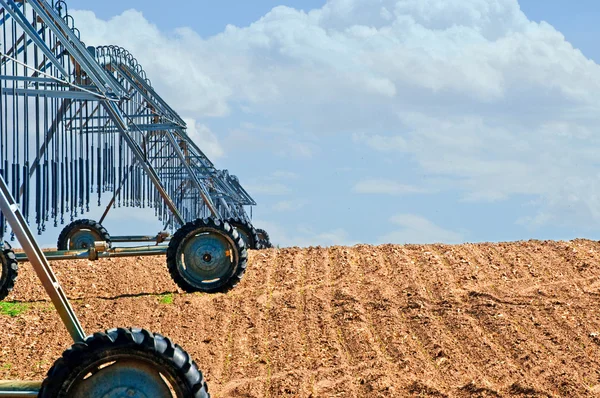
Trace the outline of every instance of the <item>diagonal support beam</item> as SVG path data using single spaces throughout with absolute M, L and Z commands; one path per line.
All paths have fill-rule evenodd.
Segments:
M 218 213 L 210 197 L 206 191 L 205 187 L 201 184 L 197 177 L 197 176 L 190 166 L 182 152 L 178 144 L 170 131 L 165 131 L 166 136 L 171 143 L 176 154 L 186 169 L 193 183 L 199 191 L 204 201 L 214 217 L 216 218 L 220 218 Z
M 50 297 L 68 331 L 75 342 L 82 342 L 85 338 L 85 333 L 69 302 L 67 297 L 41 249 L 37 244 L 19 208 L 14 199 L 10 194 L 8 187 L 3 177 L 0 174 L 0 210 L 8 222 L 12 230 L 15 234 L 27 256 L 43 286 Z
M 69 76 L 66 70 L 62 66 L 51 50 L 48 47 L 29 22 L 20 10 L 16 3 L 12 0 L 0 0 L 0 3 L 9 14 L 13 17 L 40 49 L 54 65 L 66 80 Z
M 107 72 L 101 68 L 79 39 L 71 30 L 62 18 L 50 7 L 38 0 L 27 0 L 28 4 L 32 7 L 43 21 L 53 32 L 57 37 L 68 53 L 77 58 L 81 66 L 100 91 L 103 92 L 108 89 L 116 95 L 120 95 L 121 91 L 107 75 Z M 7 0 L 11 2 L 14 0 Z
M 128 130 L 128 126 L 126 122 L 121 116 L 121 112 L 120 111 L 114 102 L 102 101 L 103 105 L 131 150 L 140 163 L 170 210 L 177 222 L 181 225 L 186 224 L 178 209 L 163 186 L 153 167 L 147 162 L 141 149 L 138 144 L 131 136 Z

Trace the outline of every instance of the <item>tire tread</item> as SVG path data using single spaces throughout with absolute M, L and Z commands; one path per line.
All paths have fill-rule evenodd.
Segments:
M 214 293 L 225 293 L 236 287 L 243 277 L 246 270 L 248 255 L 244 241 L 234 228 L 228 223 L 217 219 L 205 218 L 189 222 L 179 229 L 173 236 L 169 243 L 167 251 L 167 267 L 172 278 L 179 287 L 186 292 L 191 293 L 197 292 Z M 177 254 L 179 246 L 188 235 L 203 228 L 218 229 L 224 234 L 231 238 L 234 243 L 238 256 L 238 263 L 231 277 L 223 284 L 217 287 L 202 289 L 187 282 L 180 273 L 177 264 Z
M 43 382 L 38 397 L 43 398 L 52 398 L 66 396 L 63 384 L 71 374 L 87 357 L 97 355 L 103 351 L 124 348 L 152 354 L 171 365 L 175 370 L 177 382 L 184 384 L 192 394 L 192 398 L 210 398 L 207 385 L 201 372 L 185 351 L 169 339 L 158 334 L 154 334 L 144 329 L 132 328 L 118 328 L 96 333 L 86 338 L 84 342 L 76 343 L 64 352 L 62 357 L 58 359 L 47 373 L 47 377 Z M 188 359 L 182 363 L 176 360 L 176 357 L 184 357 Z
M 14 287 L 18 277 L 18 273 L 19 269 L 18 262 L 15 255 L 13 251 L 9 249 L 2 250 L 2 259 L 0 259 L 2 262 L 2 268 L 6 267 L 6 274 L 4 278 L 0 282 L 0 301 L 5 299 L 12 291 Z
M 61 232 L 57 240 L 57 250 L 69 250 L 68 244 L 71 233 L 78 228 L 83 226 L 93 230 L 101 236 L 103 240 L 107 242 L 110 247 L 111 239 L 110 235 L 106 229 L 99 223 L 93 220 L 87 219 L 81 219 L 72 222 L 65 227 Z

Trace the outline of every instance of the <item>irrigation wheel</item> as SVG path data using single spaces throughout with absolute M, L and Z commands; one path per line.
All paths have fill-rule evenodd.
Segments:
M 18 263 L 14 254 L 11 250 L 7 249 L 0 252 L 1 273 L 0 274 L 0 301 L 7 297 L 10 292 L 12 291 L 18 275 Z
M 67 225 L 60 233 L 57 243 L 58 250 L 73 250 L 88 249 L 92 247 L 95 241 L 105 241 L 110 245 L 110 236 L 107 230 L 99 223 L 92 220 L 83 219 L 81 220 L 77 220 Z
M 167 266 L 174 281 L 186 292 L 205 292 L 209 293 L 226 292 L 237 285 L 245 273 L 247 262 L 247 251 L 243 240 L 234 228 L 229 224 L 220 220 L 208 218 L 189 222 L 178 230 L 171 239 L 167 252 Z
M 43 383 L 39 394 L 39 398 L 120 398 L 124 397 L 141 398 L 209 398 L 208 388 L 197 366 L 183 349 L 165 337 L 142 329 L 128 329 L 120 328 L 108 330 L 104 333 L 97 333 L 80 343 L 76 343 L 53 365 Z
M 273 246 L 270 240 L 269 234 L 263 229 L 256 229 L 257 234 L 259 239 L 259 242 L 262 248 L 272 248 Z
M 260 239 L 255 228 L 254 228 L 252 224 L 246 221 L 239 218 L 233 218 L 225 221 L 236 229 L 238 233 L 244 241 L 247 248 L 251 250 L 258 250 L 262 248 L 260 243 Z

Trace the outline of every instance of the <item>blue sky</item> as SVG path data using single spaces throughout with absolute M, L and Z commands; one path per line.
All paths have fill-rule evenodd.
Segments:
M 172 29 L 184 26 L 191 27 L 202 36 L 210 36 L 222 32 L 227 24 L 245 26 L 257 20 L 276 6 L 283 5 L 306 10 L 320 7 L 325 4 L 325 0 L 283 0 L 279 1 L 273 0 L 258 0 L 250 1 L 228 0 L 215 1 L 201 0 L 183 0 L 165 7 L 161 1 L 132 0 L 106 0 L 94 3 L 92 8 L 88 0 L 68 0 L 69 7 L 75 9 L 92 9 L 99 18 L 107 19 L 119 14 L 128 9 L 134 9 L 142 11 L 144 16 L 162 29 Z
M 600 7 L 597 2 L 589 0 L 582 0 L 574 2 L 565 0 L 521 0 L 519 3 L 523 11 L 531 20 L 538 21 L 546 21 L 553 25 L 556 29 L 563 33 L 567 39 L 576 47 L 582 50 L 585 55 L 595 60 L 600 59 L 600 50 L 597 45 L 596 36 L 598 32 L 597 21 L 600 16 Z
M 595 202 L 600 195 L 594 151 L 600 145 L 594 137 L 598 114 L 597 87 L 600 69 L 594 61 L 600 57 L 594 41 L 599 5 L 590 2 L 496 0 L 493 4 L 484 0 L 445 1 L 439 0 L 368 0 L 215 2 L 182 0 L 167 8 L 159 1 L 70 1 L 69 5 L 86 44 L 122 44 L 140 60 L 158 91 L 187 119 L 191 134 L 219 166 L 237 175 L 259 204 L 254 210 L 255 226 L 267 228 L 276 244 L 286 245 L 319 245 L 365 243 L 448 242 L 544 239 L 599 238 L 600 211 Z M 124 230 L 116 218 L 105 223 L 111 233 L 150 233 L 160 225 L 137 211 L 135 230 Z

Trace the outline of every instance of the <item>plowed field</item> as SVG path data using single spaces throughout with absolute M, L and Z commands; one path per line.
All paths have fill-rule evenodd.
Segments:
M 600 243 L 584 240 L 568 242 L 523 242 L 498 244 L 371 246 L 270 250 L 250 253 L 249 268 L 242 283 L 227 295 L 185 294 L 179 292 L 167 273 L 163 257 L 63 262 L 53 264 L 87 332 L 122 326 L 139 326 L 171 337 L 190 353 L 207 376 L 212 397 L 399 397 L 410 396 L 489 397 L 512 396 L 551 397 L 600 396 Z M 31 266 L 24 262 L 15 290 L 8 300 L 16 302 L 17 313 L 0 315 L 0 379 L 23 378 L 40 379 L 69 344 L 69 337 L 34 276 Z

